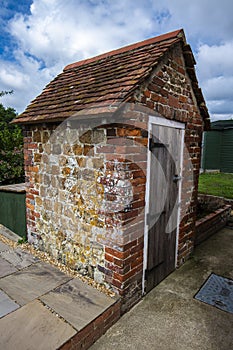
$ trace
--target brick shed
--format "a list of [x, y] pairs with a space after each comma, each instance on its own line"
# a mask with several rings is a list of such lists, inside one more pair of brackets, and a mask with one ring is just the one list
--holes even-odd
[[25, 171], [28, 184], [26, 197], [28, 240], [40, 249], [49, 252], [53, 257], [112, 289], [122, 297], [122, 311], [126, 310], [136, 302], [190, 256], [194, 247], [197, 192], [202, 132], [209, 127], [209, 116], [202, 93], [198, 85], [194, 67], [195, 61], [190, 47], [186, 42], [183, 30], [173, 32], [153, 38], [92, 58], [68, 65], [42, 92], [14, 122], [24, 125], [25, 161]]

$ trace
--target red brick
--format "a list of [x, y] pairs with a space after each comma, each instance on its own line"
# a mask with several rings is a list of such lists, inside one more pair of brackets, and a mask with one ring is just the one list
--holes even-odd
[[143, 93], [145, 97], [150, 98], [151, 96], [151, 92], [148, 90], [144, 90], [144, 92]]
[[168, 100], [168, 102], [170, 106], [175, 108], [179, 108], [179, 102], [178, 98], [171, 95], [169, 95]]
[[113, 280], [117, 280], [121, 282], [125, 282], [127, 280], [131, 277], [135, 275], [142, 267], [142, 264], [134, 268], [127, 273], [123, 275], [120, 274], [116, 272], [114, 272], [113, 278], [115, 279]]
[[130, 254], [130, 251], [129, 250], [125, 251], [118, 251], [108, 247], [105, 247], [105, 253], [109, 254], [119, 259], [123, 259], [127, 258]]

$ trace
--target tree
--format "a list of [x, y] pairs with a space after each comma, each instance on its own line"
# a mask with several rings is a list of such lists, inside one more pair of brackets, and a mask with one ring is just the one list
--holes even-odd
[[[18, 183], [24, 181], [23, 142], [23, 137], [21, 128], [19, 126], [10, 124], [10, 123], [17, 115], [16, 111], [12, 108], [5, 108], [0, 102], [0, 185], [15, 183]], [[5, 92], [0, 92], [0, 97], [8, 93], [13, 93], [11, 92], [7, 92], [3, 91]]]

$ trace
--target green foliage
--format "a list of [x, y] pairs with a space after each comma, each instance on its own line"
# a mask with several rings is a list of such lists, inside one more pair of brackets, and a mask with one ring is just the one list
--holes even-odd
[[218, 196], [230, 199], [233, 199], [233, 174], [217, 173], [204, 173], [200, 175], [199, 180], [199, 192], [202, 193]]
[[18, 244], [22, 244], [27, 243], [27, 238], [28, 237], [24, 236], [22, 238], [18, 240]]
[[[6, 108], [0, 103], [0, 185], [7, 184], [16, 183], [24, 181], [23, 156], [23, 137], [21, 128], [19, 126], [10, 124], [11, 121], [15, 118], [17, 114], [13, 108]], [[8, 92], [1, 92], [0, 96], [4, 95]]]

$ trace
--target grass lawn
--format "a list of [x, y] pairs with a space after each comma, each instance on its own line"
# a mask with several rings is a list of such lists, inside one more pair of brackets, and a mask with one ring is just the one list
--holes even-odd
[[204, 173], [200, 175], [199, 180], [199, 192], [202, 193], [219, 196], [226, 198], [233, 199], [233, 174], [217, 173]]

